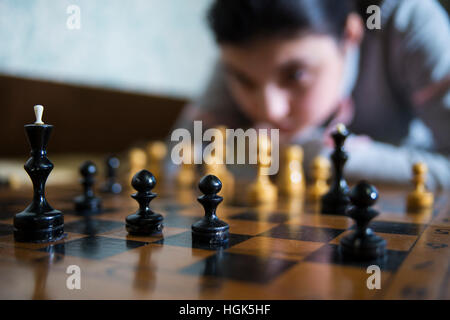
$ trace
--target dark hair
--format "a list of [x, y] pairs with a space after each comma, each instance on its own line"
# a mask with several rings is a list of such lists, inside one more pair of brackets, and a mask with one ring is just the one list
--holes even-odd
[[355, 10], [355, 0], [215, 0], [208, 13], [208, 21], [218, 43], [242, 44], [261, 37], [270, 36], [291, 36], [303, 32], [308, 32], [320, 34], [328, 34], [340, 40], [343, 35], [347, 18], [350, 13]]

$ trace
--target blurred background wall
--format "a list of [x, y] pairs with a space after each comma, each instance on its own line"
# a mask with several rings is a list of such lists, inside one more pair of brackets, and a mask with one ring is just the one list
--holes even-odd
[[[29, 150], [24, 135], [23, 125], [33, 121], [33, 105], [42, 103], [46, 108], [43, 120], [56, 126], [50, 145], [51, 151], [60, 153], [87, 152], [110, 153], [123, 151], [137, 141], [147, 141], [166, 137], [178, 115], [188, 100], [196, 97], [205, 86], [218, 53], [204, 16], [212, 0], [0, 0], [0, 157], [19, 156], [27, 155]], [[70, 29], [67, 23], [73, 26], [76, 13], [71, 6], [79, 8], [80, 28]], [[448, 8], [450, 0], [440, 0]]]
[[[216, 51], [211, 34], [207, 28], [205, 13], [212, 0], [23, 0], [0, 0], [0, 73], [17, 76], [135, 91], [161, 94], [178, 97], [192, 97], [200, 92], [209, 74], [210, 68], [216, 56]], [[72, 4], [80, 8], [81, 29], [69, 29], [66, 24], [71, 15], [66, 9]]]
[[[205, 14], [212, 0], [5, 0], [0, 0], [0, 107], [2, 114], [0, 118], [0, 157], [28, 155], [28, 148], [22, 126], [33, 121], [32, 105], [41, 104], [45, 106], [44, 121], [55, 125], [55, 131], [50, 143], [50, 150], [54, 153], [94, 152], [103, 153], [115, 153], [123, 151], [136, 142], [165, 138], [179, 113], [188, 100], [196, 97], [202, 90], [209, 76], [217, 54], [213, 38], [207, 26]], [[81, 28], [71, 28], [78, 17]], [[79, 9], [79, 13], [73, 10], [73, 6]]]

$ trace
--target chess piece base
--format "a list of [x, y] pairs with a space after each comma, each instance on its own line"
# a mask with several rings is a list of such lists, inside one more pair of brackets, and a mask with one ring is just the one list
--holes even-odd
[[83, 195], [76, 197], [74, 201], [75, 203], [75, 209], [77, 213], [85, 215], [86, 214], [96, 214], [101, 212], [102, 208], [102, 202], [100, 198], [96, 197], [87, 198]]
[[408, 195], [407, 200], [407, 211], [410, 212], [420, 212], [424, 210], [424, 209], [428, 209], [433, 207], [434, 197], [432, 193], [428, 192], [424, 191], [426, 192], [413, 192]]
[[131, 235], [146, 236], [154, 234], [158, 234], [162, 232], [163, 228], [163, 224], [162, 223], [163, 219], [162, 215], [154, 213], [146, 216], [135, 213], [136, 214], [129, 215], [126, 219], [126, 228], [127, 232]]
[[17, 242], [28, 242], [41, 243], [58, 241], [64, 237], [64, 223], [63, 214], [57, 210], [53, 210], [45, 213], [39, 214], [25, 210], [25, 211], [18, 213], [14, 218], [14, 237]]
[[257, 183], [251, 187], [248, 196], [249, 204], [254, 205], [273, 203], [277, 201], [278, 197], [278, 192], [277, 187], [268, 183], [267, 184], [261, 183]]
[[346, 237], [343, 238], [340, 243], [341, 252], [344, 257], [350, 258], [354, 260], [360, 260], [365, 261], [374, 260], [380, 258], [384, 256], [386, 252], [386, 241], [380, 237], [376, 235], [369, 229], [367, 233], [362, 236], [355, 232]]
[[197, 242], [204, 243], [211, 245], [220, 245], [224, 244], [228, 242], [229, 232], [229, 225], [225, 222], [217, 218], [211, 220], [204, 218], [197, 222], [192, 225], [192, 238], [193, 242]]
[[299, 197], [303, 198], [305, 193], [305, 188], [301, 185], [290, 185], [292, 186], [288, 187], [279, 188], [281, 194], [285, 197]]
[[327, 192], [329, 188], [327, 185], [322, 186], [312, 185], [307, 190], [307, 197], [308, 201], [313, 202], [318, 202]]

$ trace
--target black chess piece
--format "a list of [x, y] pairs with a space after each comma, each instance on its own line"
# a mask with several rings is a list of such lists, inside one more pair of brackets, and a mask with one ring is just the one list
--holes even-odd
[[342, 254], [346, 257], [357, 260], [374, 260], [384, 256], [386, 249], [386, 241], [382, 238], [376, 235], [369, 226], [370, 221], [378, 215], [378, 211], [370, 207], [374, 205], [378, 198], [378, 192], [376, 188], [364, 181], [360, 181], [351, 191], [350, 198], [353, 205], [347, 210], [347, 215], [353, 219], [356, 222], [355, 231], [343, 238], [340, 243]]
[[205, 216], [200, 220], [196, 222], [192, 225], [192, 241], [197, 242], [206, 243], [213, 246], [219, 246], [227, 243], [229, 234], [229, 225], [217, 217], [216, 212], [217, 206], [223, 201], [223, 197], [216, 195], [222, 188], [222, 182], [214, 175], [206, 175], [199, 181], [199, 189], [204, 194], [196, 199], [204, 206]]
[[105, 182], [100, 190], [104, 193], [117, 194], [121, 193], [122, 189], [122, 188], [121, 184], [117, 181], [117, 172], [120, 165], [120, 160], [115, 156], [109, 156], [106, 160], [106, 178]]
[[58, 210], [53, 209], [47, 201], [45, 195], [45, 185], [48, 177], [53, 168], [53, 164], [47, 157], [47, 147], [50, 135], [53, 129], [52, 125], [42, 123], [25, 125], [25, 129], [31, 149], [31, 156], [25, 163], [24, 168], [32, 180], [34, 192], [32, 203], [23, 211], [15, 215], [14, 220], [14, 237], [16, 241], [25, 242], [49, 242], [61, 239], [64, 235], [64, 223], [63, 214]]
[[100, 198], [95, 196], [93, 187], [95, 182], [95, 176], [97, 172], [97, 167], [93, 162], [89, 161], [85, 161], [80, 168], [80, 172], [82, 176], [81, 183], [83, 186], [83, 194], [75, 198], [75, 209], [78, 213], [86, 215], [91, 214], [95, 214], [101, 212], [102, 208], [102, 202]]
[[329, 191], [321, 198], [321, 213], [326, 214], [345, 215], [346, 210], [350, 204], [350, 200], [348, 195], [349, 189], [343, 175], [343, 169], [345, 164], [348, 159], [348, 155], [344, 148], [344, 144], [346, 139], [350, 133], [344, 125], [340, 124], [332, 134], [335, 145], [335, 149], [331, 155], [334, 171], [333, 181]]
[[152, 211], [149, 206], [150, 201], [154, 199], [157, 195], [151, 191], [156, 186], [156, 180], [153, 174], [147, 170], [144, 169], [135, 174], [132, 179], [132, 186], [138, 192], [131, 195], [139, 204], [139, 208], [137, 212], [128, 216], [126, 219], [126, 228], [129, 234], [134, 235], [146, 235], [157, 234], [161, 232], [163, 228], [163, 216]]

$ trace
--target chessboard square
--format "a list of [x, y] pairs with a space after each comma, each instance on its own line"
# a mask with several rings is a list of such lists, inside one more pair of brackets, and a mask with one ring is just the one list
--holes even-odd
[[[217, 250], [218, 248], [211, 247], [206, 244], [195, 242], [192, 241], [192, 234], [191, 230], [186, 232], [180, 233], [172, 236], [166, 237], [153, 243], [175, 246], [188, 247], [197, 249], [212, 250]], [[229, 236], [228, 242], [220, 248], [229, 248], [235, 245], [247, 240], [252, 237], [250, 236], [230, 233]]]
[[[367, 286], [367, 281], [370, 276], [365, 268], [357, 268], [350, 266], [310, 262], [302, 261], [276, 279], [271, 285], [271, 294], [278, 296], [284, 296], [284, 299], [289, 300], [307, 299], [308, 300], [352, 300], [380, 299], [384, 290], [392, 277], [392, 272], [386, 271], [381, 271], [380, 276], [381, 286], [381, 290], [369, 290]], [[295, 290], [289, 289], [294, 287]]]
[[[407, 223], [387, 221], [377, 221], [373, 221], [370, 223], [370, 227], [374, 232], [379, 233], [401, 234], [408, 235], [419, 235], [427, 226], [413, 223]], [[353, 224], [352, 229], [356, 228]]]
[[346, 230], [344, 229], [339, 229], [307, 226], [287, 224], [284, 224], [277, 226], [266, 232], [259, 235], [264, 236], [278, 238], [298, 240], [304, 241], [321, 242], [328, 242], [338, 236]]
[[49, 252], [41, 252], [34, 250], [29, 250], [28, 248], [24, 248], [11, 246], [0, 246], [0, 255], [3, 259], [2, 264], [8, 262], [20, 265], [26, 262], [35, 262], [42, 258], [49, 257]]
[[400, 222], [399, 223], [425, 224], [429, 224], [433, 219], [432, 213], [413, 213], [413, 214], [402, 211], [397, 212], [379, 211], [383, 213], [372, 221]]
[[[83, 238], [53, 245], [52, 246], [52, 252], [63, 255], [72, 256], [95, 260], [100, 260], [119, 254], [128, 250], [140, 247], [147, 244], [145, 242], [141, 242], [129, 240], [123, 240], [98, 236], [89, 236]], [[43, 248], [38, 250], [48, 252], [49, 248]]]
[[253, 221], [237, 220], [224, 218], [226, 219], [222, 219], [229, 224], [231, 230], [236, 234], [244, 234], [254, 236], [267, 231], [274, 227], [278, 225], [278, 224], [266, 222], [257, 221]]
[[286, 223], [289, 224], [293, 224], [310, 226], [315, 227], [322, 227], [336, 229], [348, 229], [353, 223], [351, 219], [345, 216], [326, 215], [320, 214], [302, 214], [294, 217]]
[[64, 229], [67, 232], [77, 233], [89, 235], [94, 235], [110, 231], [116, 229], [124, 228], [125, 224], [122, 222], [106, 220], [90, 218], [83, 218], [83, 219], [75, 221], [70, 222], [65, 224]]
[[204, 259], [209, 256], [214, 255], [215, 251], [195, 249], [176, 246], [168, 246], [152, 243], [141, 247], [134, 250], [130, 250], [108, 258], [108, 262], [116, 262], [120, 264], [135, 267], [141, 269], [148, 268], [150, 272], [155, 272], [158, 270], [164, 271], [164, 273], [168, 273], [169, 276], [181, 269]]
[[6, 236], [12, 234], [13, 234], [13, 229], [14, 229], [12, 225], [0, 223], [0, 236]]
[[450, 218], [449, 218], [445, 216], [439, 216], [431, 222], [431, 225], [435, 226], [434, 225], [446, 227], [450, 226]]
[[265, 212], [251, 211], [246, 211], [227, 217], [230, 219], [244, 220], [259, 221], [263, 221], [273, 223], [283, 223], [289, 220], [289, 216], [287, 214], [283, 213], [273, 212], [275, 213], [266, 214]]
[[66, 242], [84, 237], [85, 235], [74, 233], [68, 233], [64, 232], [63, 238], [53, 242], [36, 243], [30, 242], [19, 242], [15, 240], [13, 234], [6, 236], [0, 237], [1, 246], [7, 247], [24, 249], [31, 250], [36, 250], [44, 248], [48, 248], [57, 244]]
[[319, 249], [325, 243], [317, 242], [312, 242], [295, 240], [265, 237], [257, 236], [236, 245], [232, 248], [228, 249], [227, 252], [250, 255], [256, 255], [266, 257], [295, 260], [300, 260], [302, 259], [311, 253]]
[[164, 226], [178, 228], [190, 229], [192, 224], [201, 219], [201, 217], [194, 217], [184, 216], [172, 213], [165, 216], [163, 222]]
[[185, 232], [187, 230], [183, 228], [173, 228], [164, 226], [162, 233], [149, 235], [130, 235], [125, 228], [117, 229], [99, 234], [97, 235], [111, 238], [124, 239], [152, 243], [156, 241], [160, 240], [165, 237], [167, 237], [181, 233]]
[[307, 257], [306, 257], [304, 261], [311, 262], [340, 265], [351, 266], [362, 268], [366, 268], [371, 265], [378, 265], [382, 271], [395, 271], [399, 268], [403, 261], [409, 252], [403, 251], [391, 250], [387, 250], [385, 257], [382, 259], [374, 261], [357, 261], [348, 259], [344, 259], [341, 254], [339, 246], [334, 244], [327, 244], [322, 247]]
[[296, 261], [290, 260], [279, 259], [271, 257], [264, 257], [252, 255], [245, 255], [221, 251], [213, 255], [188, 267], [181, 270], [181, 273], [196, 275], [208, 276], [228, 279], [238, 281], [249, 282], [261, 284], [267, 284], [297, 263]]

